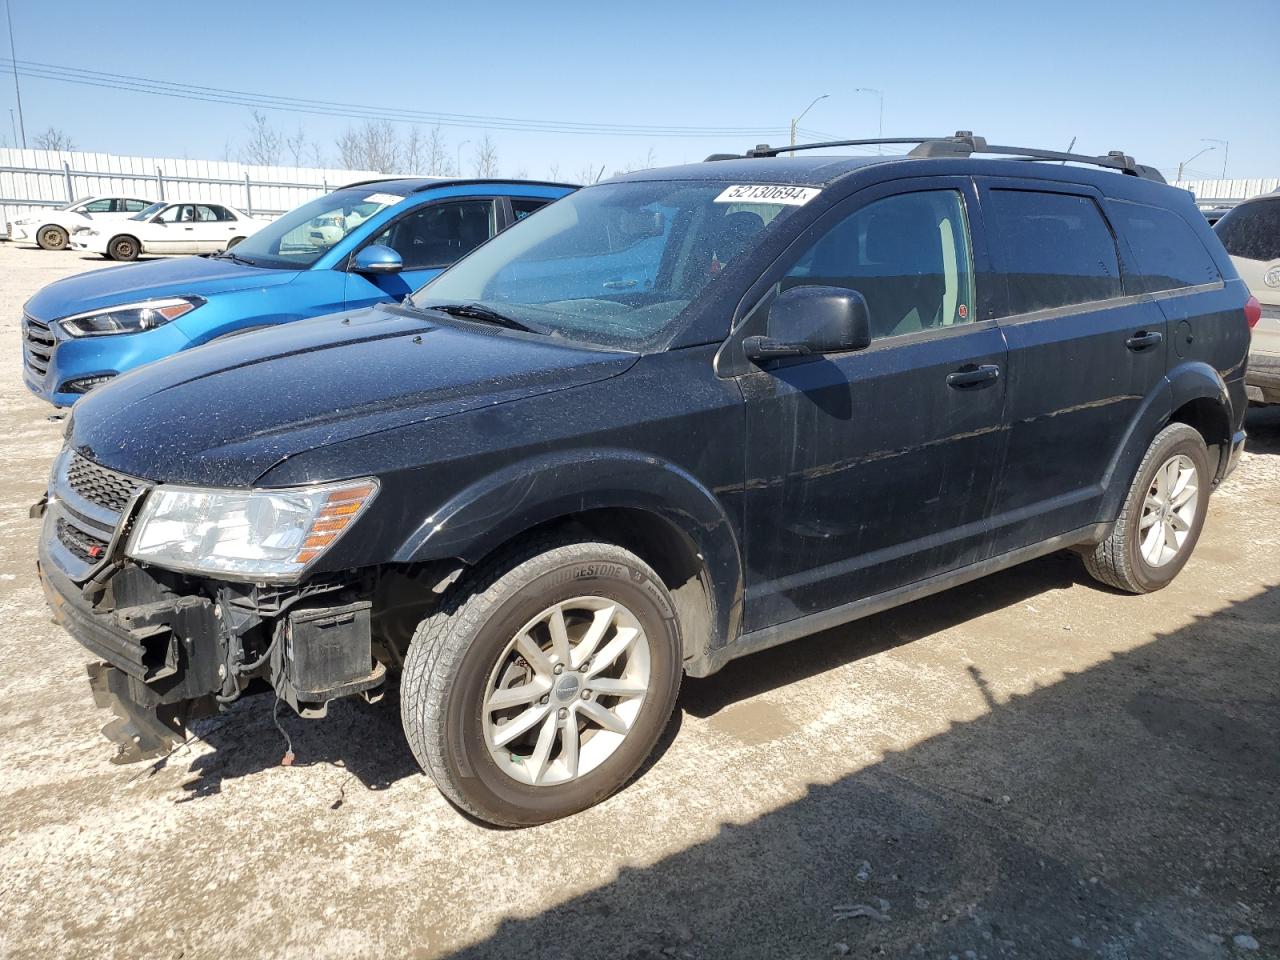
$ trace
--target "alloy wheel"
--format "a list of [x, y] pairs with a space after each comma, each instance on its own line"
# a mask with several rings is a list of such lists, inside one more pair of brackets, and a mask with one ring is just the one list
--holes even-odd
[[1143, 504], [1143, 512], [1139, 524], [1140, 552], [1147, 565], [1159, 567], [1171, 562], [1179, 553], [1192, 529], [1199, 503], [1199, 479], [1197, 469], [1191, 458], [1183, 454], [1177, 454], [1166, 461], [1156, 472]]
[[486, 744], [499, 769], [515, 780], [534, 786], [563, 784], [578, 779], [600, 765], [620, 747], [636, 722], [649, 688], [651, 661], [650, 643], [638, 619], [625, 606], [607, 598], [586, 596], [555, 603], [530, 620], [507, 645], [490, 674], [485, 689], [482, 721]]

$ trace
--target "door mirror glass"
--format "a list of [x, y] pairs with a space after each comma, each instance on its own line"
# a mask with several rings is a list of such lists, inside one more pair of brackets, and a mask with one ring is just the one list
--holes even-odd
[[365, 247], [356, 254], [352, 263], [353, 272], [364, 274], [392, 274], [400, 272], [403, 268], [403, 262], [400, 254], [388, 246], [376, 243]]
[[748, 357], [755, 359], [848, 352], [866, 348], [871, 343], [871, 326], [869, 309], [862, 294], [852, 289], [827, 286], [809, 285], [789, 288], [781, 293], [769, 308], [766, 336], [748, 337], [744, 344]]

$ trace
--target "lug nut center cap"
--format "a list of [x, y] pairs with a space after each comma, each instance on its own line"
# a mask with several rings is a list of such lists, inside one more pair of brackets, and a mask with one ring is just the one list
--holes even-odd
[[557, 701], [563, 703], [571, 702], [577, 698], [581, 684], [580, 676], [575, 672], [566, 672], [559, 676], [554, 685], [553, 691]]

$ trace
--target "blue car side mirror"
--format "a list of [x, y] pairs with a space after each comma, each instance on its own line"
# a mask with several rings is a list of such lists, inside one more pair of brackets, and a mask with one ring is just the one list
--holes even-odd
[[403, 268], [403, 262], [401, 257], [394, 249], [382, 244], [372, 244], [360, 250], [353, 259], [351, 268], [353, 272], [364, 274], [391, 274], [400, 272]]

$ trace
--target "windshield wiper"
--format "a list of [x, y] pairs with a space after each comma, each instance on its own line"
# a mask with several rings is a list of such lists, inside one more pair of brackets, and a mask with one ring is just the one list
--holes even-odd
[[214, 255], [214, 258], [224, 259], [229, 259], [242, 264], [250, 266], [257, 266], [256, 261], [240, 256], [235, 253], [231, 250], [227, 250]]
[[480, 321], [509, 329], [540, 334], [546, 334], [545, 330], [530, 325], [478, 303], [437, 304], [421, 305], [419, 309], [438, 311], [456, 317]]

